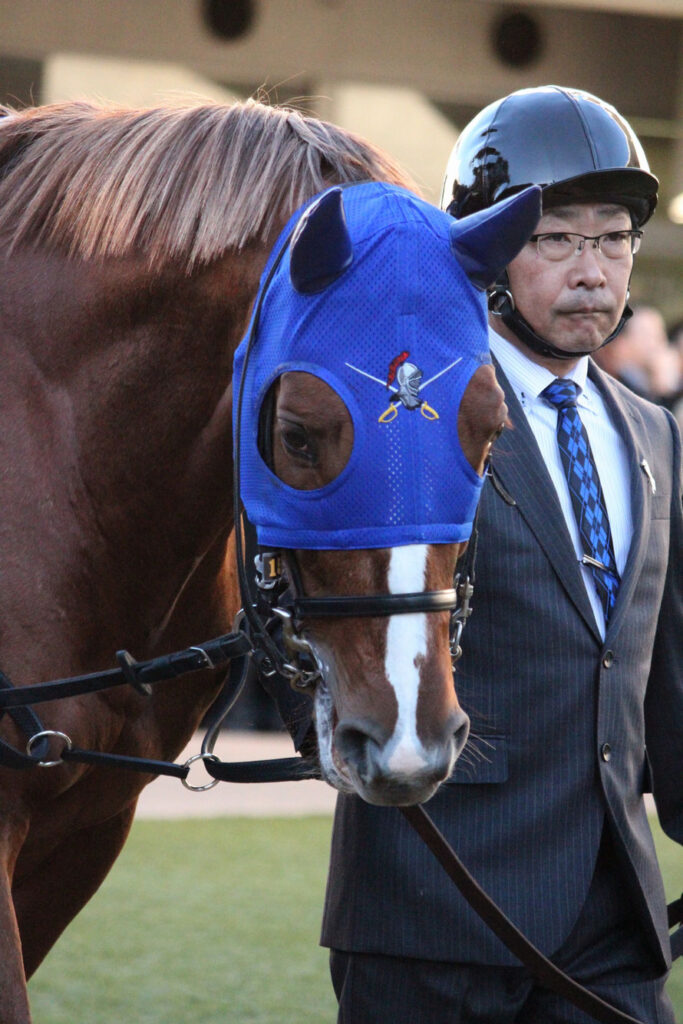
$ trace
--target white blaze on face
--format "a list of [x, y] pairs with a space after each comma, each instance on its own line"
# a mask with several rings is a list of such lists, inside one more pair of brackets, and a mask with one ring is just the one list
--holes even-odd
[[[417, 735], [416, 718], [419, 684], [419, 665], [427, 650], [427, 617], [424, 612], [389, 616], [385, 668], [387, 678], [394, 690], [398, 706], [398, 717], [394, 734], [387, 746], [388, 757], [387, 767], [391, 772], [408, 774], [425, 766], [426, 759], [423, 747]], [[391, 594], [424, 592], [428, 545], [410, 545], [392, 549], [388, 573], [388, 589]]]

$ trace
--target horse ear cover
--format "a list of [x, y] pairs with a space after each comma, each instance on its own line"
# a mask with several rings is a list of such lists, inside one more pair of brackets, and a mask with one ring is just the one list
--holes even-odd
[[[476, 288], [484, 290], [495, 282], [509, 262], [516, 256], [533, 232], [541, 215], [541, 188], [532, 185], [516, 195], [460, 220], [454, 220], [450, 230], [452, 251]], [[293, 287], [301, 294], [314, 294], [322, 291], [341, 275], [353, 263], [353, 249], [346, 223], [341, 188], [332, 188], [323, 194], [303, 215], [292, 239], [290, 250], [290, 276]]]
[[322, 291], [337, 279], [353, 263], [353, 249], [346, 222], [341, 188], [331, 188], [308, 208], [299, 221], [290, 245], [290, 279], [295, 290], [301, 294], [314, 294]]
[[494, 283], [511, 260], [521, 251], [538, 223], [542, 212], [540, 187], [532, 186], [485, 209], [453, 222], [450, 229], [451, 249], [470, 280], [482, 292]]
[[[459, 441], [458, 418], [463, 395], [476, 369], [489, 362], [487, 304], [481, 290], [516, 255], [536, 227], [540, 210], [538, 189], [460, 222], [401, 187], [375, 181], [327, 191], [290, 216], [263, 270], [261, 286], [246, 334], [235, 355], [235, 440], [239, 442], [240, 494], [262, 545], [291, 549], [340, 550], [436, 543], [455, 543], [469, 538], [484, 478], [468, 463]], [[289, 486], [266, 465], [258, 445], [258, 423], [265, 395], [280, 374], [299, 371], [315, 374], [339, 395], [351, 416], [354, 433], [353, 449], [343, 471], [327, 485], [308, 491]], [[403, 393], [390, 376], [398, 358], [404, 363], [410, 355], [417, 391]], [[382, 419], [391, 404], [392, 419]]]

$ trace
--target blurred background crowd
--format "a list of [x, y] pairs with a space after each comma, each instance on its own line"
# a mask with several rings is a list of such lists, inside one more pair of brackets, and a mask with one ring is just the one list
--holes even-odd
[[659, 309], [649, 305], [636, 305], [632, 316], [619, 336], [610, 344], [598, 352], [595, 358], [601, 367], [638, 394], [671, 410], [683, 433], [683, 319], [668, 326]]

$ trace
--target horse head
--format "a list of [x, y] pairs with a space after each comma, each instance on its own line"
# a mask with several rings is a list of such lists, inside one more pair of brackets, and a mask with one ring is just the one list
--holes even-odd
[[[381, 180], [412, 187], [388, 155], [335, 126], [297, 112], [251, 102], [129, 109], [77, 102], [0, 113], [0, 231], [4, 256], [0, 295], [3, 516], [0, 669], [16, 685], [102, 671], [123, 648], [146, 660], [226, 632], [239, 606], [228, 539], [233, 532], [233, 355], [247, 326], [266, 256], [291, 212], [336, 183]], [[300, 577], [299, 600], [376, 594], [384, 603], [409, 588], [421, 593], [448, 586], [455, 556], [464, 542], [487, 438], [504, 416], [491, 369], [469, 356], [430, 383], [430, 379], [459, 357], [458, 334], [443, 317], [436, 330], [454, 351], [424, 336], [415, 303], [425, 292], [423, 274], [375, 292], [368, 256], [375, 242], [350, 188], [345, 228], [337, 196], [310, 207], [293, 246], [279, 245], [282, 259], [258, 301], [257, 356], [245, 368], [258, 377], [241, 406], [255, 416], [241, 427], [241, 453], [271, 481], [261, 512], [243, 491], [263, 544], [285, 550], [289, 579]], [[447, 610], [335, 619], [289, 604], [288, 641], [300, 666], [313, 659], [324, 668], [316, 697], [321, 756], [328, 779], [387, 803], [422, 798], [445, 772], [463, 737], [464, 718], [456, 706], [447, 654]], [[20, 1024], [30, 1020], [25, 981], [102, 881], [124, 843], [146, 774], [63, 761], [47, 771], [12, 772], [4, 765], [0, 787], [0, 1020]], [[220, 672], [209, 669], [158, 687], [147, 697], [132, 685], [39, 705], [41, 725], [84, 750], [125, 753], [152, 762], [180, 754], [220, 688]], [[453, 493], [465, 480], [469, 497], [443, 520], [461, 526], [441, 531], [442, 510], [406, 477], [407, 462], [440, 494], [445, 474], [432, 470], [429, 443], [439, 433], [454, 434]], [[342, 306], [326, 328], [332, 351], [307, 343], [306, 323], [333, 311], [347, 284], [362, 306], [368, 352]], [[436, 213], [452, 272], [461, 276], [449, 245], [477, 272], [477, 248], [467, 231], [450, 237], [447, 217]], [[381, 244], [399, 234], [405, 198], [386, 193], [396, 217], [376, 237]], [[7, 714], [0, 724], [2, 740], [23, 749], [26, 731]], [[359, 496], [375, 491], [374, 522], [364, 522]], [[269, 519], [281, 500], [285, 533], [275, 541]], [[469, 300], [479, 320], [477, 350], [485, 351], [484, 308]], [[302, 441], [282, 416], [288, 410], [311, 435]]]
[[506, 408], [490, 362], [484, 290], [527, 240], [539, 217], [538, 190], [530, 189], [492, 210], [457, 222], [397, 186], [375, 183], [329, 190], [288, 223], [266, 266], [249, 329], [235, 360], [235, 455], [241, 495], [262, 549], [283, 553], [293, 603], [278, 612], [286, 619], [290, 649], [306, 651], [316, 670], [296, 677], [315, 684], [315, 716], [321, 769], [328, 783], [378, 804], [408, 804], [427, 800], [450, 773], [467, 740], [469, 722], [456, 697], [449, 640], [455, 566], [471, 532], [488, 450], [506, 420]]

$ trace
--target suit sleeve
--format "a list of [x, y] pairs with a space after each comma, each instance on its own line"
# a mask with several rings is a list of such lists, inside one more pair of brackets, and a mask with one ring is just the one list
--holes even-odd
[[669, 417], [674, 453], [670, 545], [666, 582], [659, 616], [645, 706], [647, 751], [652, 771], [653, 792], [662, 829], [675, 841], [683, 844], [683, 522], [681, 462], [681, 434], [673, 418]]

